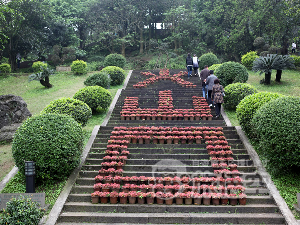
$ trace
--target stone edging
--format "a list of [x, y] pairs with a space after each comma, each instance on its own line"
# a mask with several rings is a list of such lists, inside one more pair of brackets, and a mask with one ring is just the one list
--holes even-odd
[[248, 139], [243, 131], [240, 126], [235, 126], [236, 129], [238, 134], [246, 149], [254, 163], [254, 164], [257, 168], [257, 171], [261, 176], [266, 185], [269, 190], [271, 195], [274, 199], [280, 210], [286, 221], [288, 225], [297, 225], [299, 224], [297, 220], [295, 218], [291, 211], [288, 207], [285, 201], [281, 196], [275, 185], [274, 185], [269, 174], [264, 167], [261, 161], [260, 160], [258, 155], [250, 143]]
[[18, 171], [18, 169], [15, 165], [12, 170], [6, 175], [0, 183], [0, 192], [2, 191], [10, 179], [14, 177], [17, 173]]

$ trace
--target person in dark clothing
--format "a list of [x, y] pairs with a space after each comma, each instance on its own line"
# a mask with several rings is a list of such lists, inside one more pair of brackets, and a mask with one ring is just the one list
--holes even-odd
[[186, 64], [188, 72], [188, 78], [189, 80], [191, 73], [192, 75], [193, 63], [193, 58], [192, 58], [190, 53], [188, 53], [188, 55], [186, 59]]
[[209, 75], [209, 70], [207, 65], [205, 65], [203, 70], [200, 73], [200, 78], [202, 82], [202, 87], [203, 97], [206, 98], [207, 98], [208, 94], [207, 88], [206, 87], [205, 80]]
[[215, 72], [212, 70], [210, 70], [210, 75], [206, 78], [205, 82], [207, 86], [208, 94], [208, 102], [210, 107], [214, 106], [213, 105], [212, 96], [212, 89], [214, 84], [214, 80], [218, 78], [213, 74]]
[[213, 88], [212, 90], [213, 100], [216, 106], [215, 110], [217, 119], [219, 116], [220, 118], [221, 104], [224, 103], [223, 96], [223, 94], [224, 90], [222, 85], [220, 85], [220, 83], [219, 79], [215, 79], [214, 82]]

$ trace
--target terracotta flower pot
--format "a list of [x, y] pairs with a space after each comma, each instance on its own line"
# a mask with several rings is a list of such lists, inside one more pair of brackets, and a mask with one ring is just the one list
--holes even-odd
[[117, 204], [118, 200], [118, 197], [110, 197], [110, 203], [113, 204]]
[[152, 197], [147, 197], [147, 204], [153, 204], [154, 202], [154, 198]]
[[127, 197], [120, 197], [120, 204], [126, 204], [127, 202]]
[[239, 199], [239, 204], [242, 205], [246, 205], [246, 198], [243, 198]]
[[143, 197], [144, 198], [139, 198], [138, 196], [138, 204], [145, 204], [145, 198]]
[[92, 204], [98, 204], [99, 202], [99, 196], [95, 196], [90, 198], [92, 199]]
[[175, 200], [177, 205], [182, 205], [183, 203], [183, 198], [176, 198]]
[[197, 205], [201, 205], [202, 198], [194, 198], [194, 204]]
[[227, 199], [229, 198], [222, 198], [221, 201], [222, 206], [223, 205], [227, 205], [229, 200]]
[[166, 199], [165, 201], [166, 205], [172, 205], [173, 203], [173, 198], [169, 198], [171, 199]]
[[192, 200], [194, 199], [191, 198], [185, 198], [184, 201], [185, 201], [185, 205], [191, 205], [192, 204]]
[[164, 204], [164, 199], [160, 198], [156, 198], [156, 200], [157, 204], [161, 204], [159, 205]]
[[136, 197], [128, 197], [129, 204], [135, 204], [136, 202]]
[[100, 197], [100, 202], [103, 204], [107, 204], [108, 202], [108, 197]]
[[206, 205], [210, 205], [211, 199], [212, 198], [203, 198], [203, 204]]
[[212, 204], [215, 205], [219, 205], [220, 203], [220, 199], [218, 198], [213, 198], [212, 200]]
[[236, 198], [230, 198], [229, 201], [230, 201], [230, 205], [235, 206], [233, 205], [237, 205], [237, 203], [238, 199]]

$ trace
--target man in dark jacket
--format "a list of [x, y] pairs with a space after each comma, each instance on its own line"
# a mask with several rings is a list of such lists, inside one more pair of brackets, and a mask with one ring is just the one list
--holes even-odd
[[189, 80], [191, 73], [192, 75], [193, 63], [193, 59], [190, 54], [189, 52], [188, 55], [186, 59], [186, 64], [188, 72], [188, 78]]
[[209, 72], [208, 65], [205, 65], [203, 70], [200, 73], [200, 78], [202, 82], [202, 86], [203, 96], [205, 98], [207, 98], [208, 92], [205, 82], [206, 78], [208, 77], [210, 73]]
[[208, 94], [208, 102], [210, 107], [212, 107], [213, 106], [212, 95], [211, 95], [214, 83], [214, 80], [218, 79], [213, 73], [215, 72], [212, 70], [210, 70], [210, 75], [206, 78], [205, 82], [207, 86]]

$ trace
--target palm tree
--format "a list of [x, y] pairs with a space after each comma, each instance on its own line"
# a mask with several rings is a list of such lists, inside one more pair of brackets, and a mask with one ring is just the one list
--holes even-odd
[[282, 62], [279, 65], [279, 67], [275, 69], [277, 70], [276, 77], [275, 81], [278, 82], [280, 82], [282, 73], [282, 70], [290, 68], [295, 68], [294, 61], [294, 60], [291, 56], [287, 55], [281, 56], [283, 55], [279, 55], [277, 56], [281, 59], [278, 59]]

